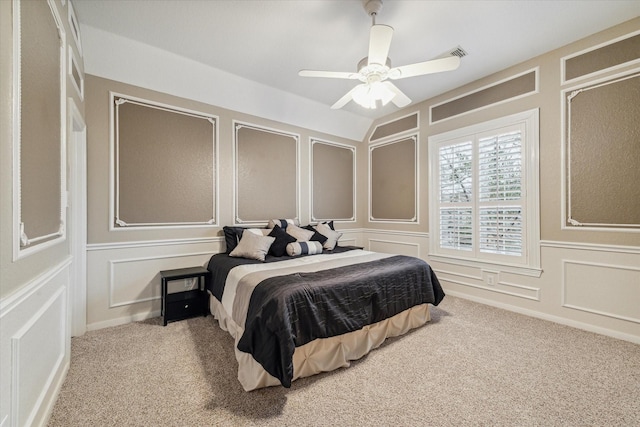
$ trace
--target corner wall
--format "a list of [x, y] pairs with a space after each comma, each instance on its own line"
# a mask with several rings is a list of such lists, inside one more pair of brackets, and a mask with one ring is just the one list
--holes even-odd
[[[427, 140], [430, 136], [535, 108], [540, 110], [540, 249], [542, 273], [539, 278], [508, 273], [499, 267], [485, 269], [454, 262], [431, 261], [432, 265], [442, 283], [446, 293], [618, 338], [640, 343], [640, 234], [638, 229], [590, 229], [564, 226], [563, 207], [565, 193], [563, 163], [563, 92], [579, 83], [565, 83], [562, 78], [562, 58], [638, 33], [640, 29], [640, 17], [627, 22], [464, 86], [376, 121], [370, 130], [366, 140], [378, 124], [387, 123], [419, 111], [420, 168], [417, 179], [420, 186], [418, 201], [420, 215], [416, 224], [400, 224], [365, 221], [363, 239], [367, 248], [397, 253], [412, 252], [428, 260], [430, 240], [429, 227], [428, 154]], [[430, 115], [431, 108], [517, 76], [535, 69], [538, 74], [537, 91], [431, 123]], [[639, 71], [637, 59], [579, 80], [580, 85]], [[366, 180], [369, 173], [361, 170], [361, 179]], [[637, 121], [628, 126], [639, 126]]]

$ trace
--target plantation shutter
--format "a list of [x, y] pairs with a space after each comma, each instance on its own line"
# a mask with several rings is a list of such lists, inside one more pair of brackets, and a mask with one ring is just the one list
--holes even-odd
[[479, 251], [507, 255], [521, 256], [523, 252], [523, 231], [522, 140], [522, 134], [520, 130], [510, 132], [479, 139], [478, 148], [478, 226]]
[[440, 228], [440, 247], [445, 248], [471, 251], [473, 247], [473, 234], [472, 197], [473, 193], [472, 164], [473, 148], [472, 141], [466, 141], [456, 144], [440, 147], [439, 153], [440, 205], [439, 216]]

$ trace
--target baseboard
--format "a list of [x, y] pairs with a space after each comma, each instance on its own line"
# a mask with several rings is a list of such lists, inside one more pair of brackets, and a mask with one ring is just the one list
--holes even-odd
[[87, 324], [87, 331], [99, 330], [100, 329], [117, 326], [134, 322], [141, 321], [160, 316], [162, 311], [157, 310], [156, 311], [141, 313], [137, 313], [133, 315], [116, 318], [98, 322]]
[[38, 410], [44, 415], [38, 419], [41, 421], [38, 425], [43, 426], [47, 426], [51, 417], [55, 404], [61, 391], [63, 385], [68, 373], [70, 365], [70, 356], [66, 361], [61, 372], [56, 379], [49, 391], [50, 398], [44, 400], [46, 401]]
[[447, 290], [445, 294], [486, 305], [502, 309], [532, 317], [541, 319], [587, 331], [638, 344], [640, 344], [640, 336], [628, 334], [606, 328], [600, 327], [566, 318], [545, 313], [516, 306], [473, 296], [451, 290]]

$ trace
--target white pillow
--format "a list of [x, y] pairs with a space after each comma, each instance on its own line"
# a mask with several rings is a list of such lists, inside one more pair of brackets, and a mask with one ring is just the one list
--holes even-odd
[[333, 250], [337, 244], [338, 241], [342, 234], [333, 230], [327, 225], [323, 223], [319, 223], [315, 228], [321, 234], [326, 237], [327, 237], [327, 241], [323, 245], [324, 249]]
[[242, 238], [236, 247], [232, 251], [228, 256], [235, 257], [239, 257], [264, 261], [270, 247], [275, 240], [275, 237], [257, 235], [253, 232], [243, 232]]
[[305, 242], [295, 242], [287, 244], [286, 251], [289, 256], [310, 255], [322, 253], [323, 248], [321, 243], [317, 241], [309, 241]]
[[304, 242], [308, 241], [313, 237], [314, 233], [313, 231], [304, 229], [292, 224], [289, 224], [286, 229], [287, 233], [292, 236], [298, 241], [304, 241]]

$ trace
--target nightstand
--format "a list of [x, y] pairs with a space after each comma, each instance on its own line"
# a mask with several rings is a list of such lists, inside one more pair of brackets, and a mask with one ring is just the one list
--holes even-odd
[[[169, 270], [160, 271], [162, 290], [162, 303], [161, 314], [163, 318], [163, 325], [166, 326], [168, 322], [208, 314], [208, 303], [207, 293], [205, 287], [205, 282], [209, 273], [207, 269], [203, 267], [191, 267]], [[169, 293], [169, 282], [179, 280], [188, 279], [191, 278], [197, 278], [197, 288], [180, 290]]]

